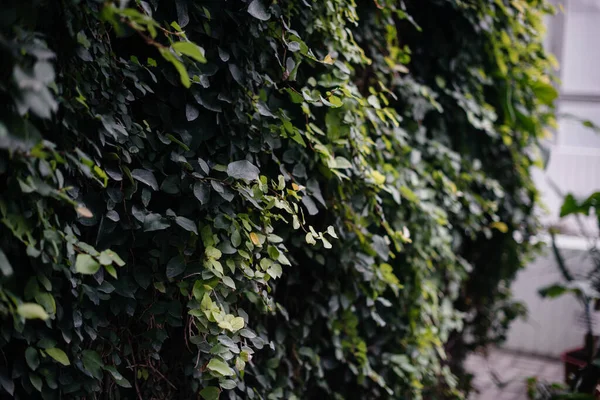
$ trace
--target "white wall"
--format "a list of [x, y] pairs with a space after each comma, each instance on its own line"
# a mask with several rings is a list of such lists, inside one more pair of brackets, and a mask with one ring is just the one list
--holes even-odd
[[[582, 322], [583, 309], [579, 302], [571, 295], [567, 294], [555, 299], [545, 299], [539, 296], [538, 290], [542, 287], [558, 282], [564, 282], [550, 248], [546, 247], [545, 252], [532, 264], [520, 272], [512, 287], [514, 297], [527, 305], [530, 315], [524, 320], [519, 320], [514, 322], [509, 332], [508, 338], [503, 347], [515, 351], [558, 358], [562, 352], [582, 346], [585, 327]], [[560, 248], [572, 272], [582, 275], [591, 269], [592, 264], [587, 255], [586, 251], [588, 244], [585, 239], [560, 236], [558, 242]], [[595, 324], [595, 329], [600, 328], [600, 324]]]

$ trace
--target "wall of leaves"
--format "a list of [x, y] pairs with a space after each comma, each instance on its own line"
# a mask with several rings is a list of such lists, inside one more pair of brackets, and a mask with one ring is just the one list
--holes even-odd
[[227, 0], [124, 1], [74, 0], [4, 0], [0, 12], [0, 397], [59, 399], [301, 399], [461, 398], [469, 386], [460, 361], [475, 347], [502, 339], [507, 324], [523, 310], [509, 299], [508, 284], [535, 247], [529, 239], [538, 227], [532, 211], [538, 197], [528, 170], [540, 159], [534, 148], [553, 121], [555, 90], [547, 75], [554, 61], [542, 49], [543, 15], [552, 11], [543, 0]]

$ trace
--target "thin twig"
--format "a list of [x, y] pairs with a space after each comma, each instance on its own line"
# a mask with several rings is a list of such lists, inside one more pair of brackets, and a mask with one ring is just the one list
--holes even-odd
[[134, 363], [133, 368], [134, 366], [134, 383], [138, 400], [143, 400], [139, 389], [137, 375], [137, 361], [136, 361], [133, 349], [130, 338], [128, 336], [128, 341], [131, 349], [131, 353]]
[[170, 385], [173, 389], [178, 390], [176, 386], [172, 383], [159, 371], [151, 364], [147, 364], [146, 366], [150, 367], [153, 371], [161, 377], [164, 381]]

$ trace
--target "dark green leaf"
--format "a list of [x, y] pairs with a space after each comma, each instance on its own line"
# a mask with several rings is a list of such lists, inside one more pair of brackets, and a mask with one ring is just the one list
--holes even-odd
[[43, 382], [41, 376], [40, 378], [37, 374], [31, 373], [29, 373], [29, 378], [31, 383], [35, 389], [39, 392], [41, 392], [43, 386]]
[[203, 205], [208, 204], [208, 203], [210, 199], [210, 191], [209, 187], [205, 184], [201, 182], [196, 182], [193, 187], [193, 192], [195, 197], [197, 198], [201, 205]]
[[200, 394], [204, 400], [214, 400], [218, 399], [220, 394], [220, 390], [217, 387], [209, 386], [207, 387], [206, 387], [200, 391]]
[[162, 230], [166, 229], [170, 227], [170, 225], [167, 219], [163, 217], [159, 214], [147, 214], [144, 219], [144, 231], [147, 232]]
[[158, 190], [158, 184], [154, 174], [150, 171], [142, 169], [134, 169], [131, 173], [132, 177], [137, 180], [149, 186], [154, 190]]
[[184, 217], [178, 216], [175, 220], [177, 224], [186, 230], [194, 233], [198, 236], [198, 231], [196, 225], [193, 221], [189, 219]]
[[30, 368], [31, 369], [35, 371], [38, 367], [40, 363], [39, 356], [39, 355], [36, 349], [32, 347], [28, 347], [25, 351], [25, 356], [27, 363]]
[[83, 364], [85, 368], [94, 378], [98, 379], [102, 379], [103, 374], [102, 370], [104, 366], [101, 358], [97, 352], [92, 350], [83, 350], [82, 354], [82, 358]]
[[230, 163], [227, 167], [227, 174], [231, 177], [235, 179], [254, 180], [258, 179], [260, 170], [253, 164], [246, 160], [241, 160]]
[[173, 278], [179, 275], [184, 272], [186, 265], [185, 260], [182, 255], [177, 255], [170, 259], [167, 264], [166, 271], [166, 276], [169, 278]]

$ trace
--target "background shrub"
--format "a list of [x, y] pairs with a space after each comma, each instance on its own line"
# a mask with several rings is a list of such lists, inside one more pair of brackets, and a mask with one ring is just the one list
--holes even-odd
[[458, 398], [469, 383], [460, 366], [463, 356], [471, 349], [501, 339], [508, 322], [521, 311], [508, 297], [507, 285], [533, 249], [529, 239], [538, 227], [533, 211], [537, 195], [528, 171], [536, 161], [535, 145], [553, 119], [552, 101], [557, 95], [546, 75], [552, 63], [541, 47], [542, 15], [550, 10], [542, 0], [321, 1], [143, 1], [114, 3], [91, 0], [9, 0], [0, 5], [0, 92], [2, 97], [0, 119], [0, 237], [1, 389], [18, 398], [212, 399], [217, 398]]

